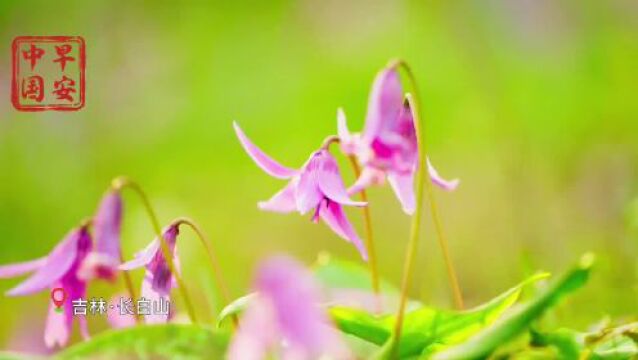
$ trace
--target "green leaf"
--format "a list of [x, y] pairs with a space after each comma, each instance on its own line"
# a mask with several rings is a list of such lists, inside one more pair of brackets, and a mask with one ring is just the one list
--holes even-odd
[[498, 346], [506, 343], [525, 331], [533, 321], [542, 315], [544, 311], [553, 306], [560, 298], [584, 285], [588, 279], [594, 258], [592, 254], [585, 254], [577, 266], [555, 282], [546, 290], [540, 293], [534, 298], [513, 311], [493, 325], [480, 332], [464, 343], [450, 348], [436, 354], [433, 358], [437, 360], [467, 359], [483, 359], [490, 355]]
[[138, 326], [121, 330], [113, 330], [102, 333], [88, 341], [76, 344], [58, 354], [55, 358], [60, 360], [75, 359], [120, 359], [124, 358], [147, 359], [223, 359], [229, 337], [226, 333], [215, 332], [211, 328], [197, 325], [166, 324], [160, 325]]
[[222, 310], [218, 316], [217, 325], [219, 328], [229, 317], [238, 315], [243, 312], [246, 308], [253, 300], [253, 298], [258, 294], [254, 293], [249, 294], [235, 300], [222, 309]]
[[[438, 310], [430, 307], [421, 307], [406, 314], [404, 318], [404, 324], [399, 345], [399, 353], [401, 357], [415, 356], [420, 354], [425, 350], [443, 345], [455, 344], [461, 342], [493, 322], [518, 299], [523, 287], [548, 276], [548, 274], [542, 273], [531, 277], [488, 302], [471, 310], [461, 311]], [[357, 309], [342, 307], [332, 307], [330, 311], [331, 316], [342, 331], [381, 346], [390, 338], [395, 322], [395, 315], [376, 316], [365, 311]]]

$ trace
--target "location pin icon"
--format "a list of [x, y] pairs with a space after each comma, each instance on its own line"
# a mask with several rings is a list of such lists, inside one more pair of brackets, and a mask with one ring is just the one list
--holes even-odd
[[67, 298], [67, 292], [62, 288], [54, 288], [51, 292], [51, 298], [53, 302], [56, 307], [55, 311], [59, 313], [63, 312], [62, 306], [64, 305], [65, 301]]

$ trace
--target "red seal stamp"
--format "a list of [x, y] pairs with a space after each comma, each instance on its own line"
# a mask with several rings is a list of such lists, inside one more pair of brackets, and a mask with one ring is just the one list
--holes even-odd
[[73, 111], [81, 109], [85, 103], [85, 43], [83, 38], [78, 36], [21, 36], [15, 38], [12, 45], [12, 89], [11, 100], [16, 109], [22, 111], [41, 111], [48, 110]]

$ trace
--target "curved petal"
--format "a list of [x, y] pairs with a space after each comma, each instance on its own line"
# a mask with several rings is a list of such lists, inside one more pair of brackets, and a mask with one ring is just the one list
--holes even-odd
[[389, 126], [397, 119], [402, 107], [403, 97], [403, 92], [398, 72], [394, 66], [389, 68], [385, 68], [378, 73], [373, 84], [369, 99], [365, 125], [363, 135], [363, 139], [369, 143], [378, 135], [382, 128]]
[[319, 213], [324, 222], [336, 233], [341, 237], [355, 245], [364, 261], [368, 260], [366, 248], [361, 240], [348, 220], [341, 206], [338, 203], [323, 201]]
[[344, 205], [355, 206], [366, 206], [367, 202], [362, 202], [351, 200], [349, 197], [339, 171], [338, 165], [335, 159], [326, 150], [321, 157], [320, 165], [318, 171], [318, 186], [325, 196], [334, 202]]
[[244, 314], [241, 319], [240, 325], [229, 347], [228, 356], [228, 360], [261, 360], [265, 358], [270, 347], [276, 344], [279, 333], [272, 307], [269, 303], [260, 297], [256, 297]]
[[135, 258], [125, 263], [121, 264], [118, 268], [125, 271], [132, 270], [146, 265], [152, 261], [155, 255], [159, 249], [160, 245], [159, 240], [155, 239], [143, 250], [136, 254]]
[[61, 243], [56, 246], [46, 259], [46, 263], [39, 268], [32, 276], [6, 293], [9, 296], [28, 295], [46, 289], [61, 279], [71, 267], [76, 259], [78, 250], [78, 243], [82, 235], [83, 229], [74, 229], [69, 233]]
[[257, 207], [262, 210], [277, 212], [282, 213], [287, 213], [296, 210], [295, 189], [295, 182], [296, 181], [292, 180], [280, 191], [268, 200], [259, 202]]
[[0, 266], [0, 278], [9, 278], [19, 276], [23, 274], [35, 271], [46, 263], [46, 256], [38, 259], [24, 262]]
[[[51, 302], [50, 304], [44, 332], [44, 339], [45, 343], [48, 348], [60, 347], [64, 347], [68, 342], [72, 329], [73, 311], [72, 306], [68, 306], [65, 304], [63, 312], [56, 311], [56, 306]], [[70, 299], [66, 301], [70, 304]]]
[[457, 188], [460, 181], [459, 179], [447, 180], [443, 179], [432, 165], [429, 159], [427, 159], [427, 163], [429, 175], [432, 182], [444, 190], [451, 191], [455, 190]]
[[119, 191], [109, 191], [102, 199], [99, 205], [94, 219], [95, 251], [118, 260], [120, 256], [120, 240], [122, 217], [123, 203]]
[[251, 142], [236, 122], [233, 122], [233, 126], [237, 136], [243, 148], [258, 166], [268, 174], [276, 178], [283, 179], [288, 179], [295, 175], [298, 171], [285, 167], [267, 155], [259, 148]]
[[346, 192], [350, 195], [355, 194], [373, 185], [382, 185], [385, 181], [385, 172], [374, 167], [369, 166], [365, 166], [357, 180], [355, 182]]
[[318, 183], [318, 170], [320, 166], [320, 152], [315, 152], [310, 158], [304, 166], [298, 180], [295, 194], [297, 209], [302, 215], [308, 212], [308, 211], [317, 207], [323, 198], [323, 194], [320, 189]]
[[163, 314], [158, 311], [154, 311], [153, 306], [159, 306], [163, 303], [170, 303], [171, 280], [165, 282], [164, 286], [155, 286], [156, 281], [154, 280], [155, 274], [148, 270], [142, 283], [141, 296], [150, 302], [150, 315], [144, 315], [145, 323], [150, 324], [157, 324], [166, 323], [169, 317], [168, 313]]
[[390, 184], [397, 197], [402, 205], [404, 212], [410, 215], [414, 214], [415, 208], [415, 200], [413, 180], [414, 176], [413, 171], [407, 174], [389, 173], [387, 177]]

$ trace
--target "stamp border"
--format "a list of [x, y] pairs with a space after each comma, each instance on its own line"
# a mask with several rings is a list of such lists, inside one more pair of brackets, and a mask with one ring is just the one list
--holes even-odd
[[[34, 112], [45, 111], [49, 110], [56, 111], [77, 111], [84, 107], [86, 100], [85, 96], [86, 94], [86, 58], [85, 41], [83, 37], [79, 36], [16, 36], [13, 41], [11, 46], [12, 56], [12, 74], [11, 97], [11, 101], [15, 109], [19, 111]], [[25, 106], [20, 104], [19, 99], [19, 94], [17, 74], [18, 70], [18, 45], [23, 42], [76, 42], [79, 44], [80, 90], [80, 102], [67, 105], [33, 105]]]

